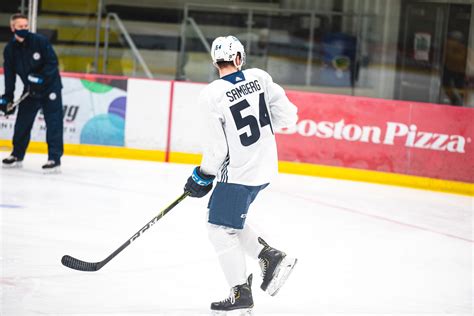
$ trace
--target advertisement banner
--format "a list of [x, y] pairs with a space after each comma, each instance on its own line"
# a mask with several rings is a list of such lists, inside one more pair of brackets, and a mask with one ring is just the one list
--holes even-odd
[[[474, 111], [469, 108], [423, 103], [315, 93], [286, 90], [288, 97], [298, 108], [298, 121], [296, 126], [277, 132], [277, 142], [280, 161], [295, 162], [378, 171], [456, 181], [474, 183], [474, 151], [472, 141], [474, 137]], [[205, 121], [205, 111], [199, 108], [197, 102], [199, 94], [206, 85], [192, 82], [176, 82], [108, 76], [63, 73], [64, 139], [65, 144], [87, 144], [158, 150], [175, 153], [198, 154], [202, 152], [202, 139], [201, 130], [195, 127]], [[11, 141], [16, 117], [12, 115], [8, 117], [0, 116], [0, 139]], [[37, 115], [32, 132], [32, 141], [44, 142], [46, 129], [42, 112]], [[16, 99], [20, 97], [22, 90], [21, 80], [17, 80]], [[0, 86], [4, 86], [4, 78], [0, 75]]]
[[[88, 144], [103, 145], [124, 146], [124, 135], [127, 88], [127, 78], [118, 78], [95, 76], [80, 74], [63, 74], [62, 79], [63, 87], [62, 94], [64, 117], [64, 142], [68, 144]], [[46, 138], [46, 126], [41, 109], [35, 120], [31, 134], [31, 140], [44, 142]], [[5, 117], [0, 115], [0, 139], [12, 139], [16, 114]], [[14, 98], [19, 98], [23, 89], [21, 81], [18, 77]], [[4, 77], [0, 75], [0, 86], [4, 87]]]
[[298, 107], [299, 120], [294, 128], [283, 130], [277, 137], [280, 160], [389, 172], [465, 182], [474, 182], [474, 152], [472, 142], [474, 135], [474, 113], [471, 109], [422, 103], [314, 93], [287, 91], [288, 98]]

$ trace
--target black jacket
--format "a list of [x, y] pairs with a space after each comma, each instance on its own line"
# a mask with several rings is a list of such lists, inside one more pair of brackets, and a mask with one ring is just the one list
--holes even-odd
[[[12, 101], [14, 97], [16, 75], [19, 75], [24, 85], [24, 92], [30, 91], [30, 96], [37, 98], [41, 98], [46, 96], [53, 91], [58, 92], [62, 87], [61, 79], [58, 68], [58, 59], [52, 47], [47, 38], [42, 35], [34, 33], [29, 33], [23, 42], [16, 41], [15, 37], [5, 46], [4, 55], [5, 97], [8, 101]], [[45, 81], [41, 84], [33, 84], [27, 80], [29, 74], [39, 76]]]

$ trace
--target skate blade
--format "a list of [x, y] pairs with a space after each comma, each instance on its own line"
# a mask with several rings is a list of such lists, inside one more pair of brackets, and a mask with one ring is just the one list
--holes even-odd
[[217, 311], [213, 310], [211, 311], [211, 315], [216, 316], [249, 316], [253, 315], [251, 307], [247, 309], [242, 309], [227, 311]]
[[275, 271], [274, 276], [271, 282], [270, 282], [266, 291], [270, 296], [275, 296], [284, 284], [288, 278], [297, 262], [297, 258], [291, 258], [285, 257]]
[[8, 169], [22, 168], [22, 162], [15, 162], [11, 164], [2, 164], [2, 168], [7, 169]]
[[60, 174], [61, 172], [61, 170], [59, 166], [57, 167], [56, 167], [48, 169], [43, 169], [43, 174]]

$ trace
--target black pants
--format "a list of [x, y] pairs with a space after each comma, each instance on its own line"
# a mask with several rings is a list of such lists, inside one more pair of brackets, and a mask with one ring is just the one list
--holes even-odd
[[15, 124], [13, 139], [13, 150], [12, 155], [23, 161], [23, 159], [30, 140], [31, 132], [35, 118], [40, 108], [42, 108], [46, 125], [46, 141], [48, 145], [48, 160], [52, 160], [60, 162], [60, 159], [63, 154], [63, 109], [61, 91], [59, 91], [40, 99], [36, 99], [29, 97], [24, 100], [18, 107], [18, 112]]

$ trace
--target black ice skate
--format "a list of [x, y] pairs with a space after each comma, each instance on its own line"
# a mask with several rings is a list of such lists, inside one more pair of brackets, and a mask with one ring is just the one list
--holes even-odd
[[262, 272], [263, 281], [260, 288], [272, 296], [276, 295], [280, 288], [281, 288], [292, 271], [298, 259], [287, 257], [285, 253], [269, 246], [260, 236], [257, 241], [264, 246], [259, 255], [259, 261]]
[[248, 278], [246, 283], [240, 285], [234, 286], [231, 290], [230, 296], [224, 300], [219, 302], [215, 302], [211, 303], [211, 307], [212, 315], [252, 315], [253, 301], [251, 288], [252, 280], [252, 274], [250, 274]]
[[59, 162], [52, 160], [48, 160], [48, 162], [44, 165], [42, 167], [43, 172], [46, 173], [60, 173], [60, 162]]
[[21, 168], [22, 166], [22, 160], [20, 160], [16, 157], [12, 155], [10, 155], [10, 156], [2, 160], [2, 167], [5, 168]]

